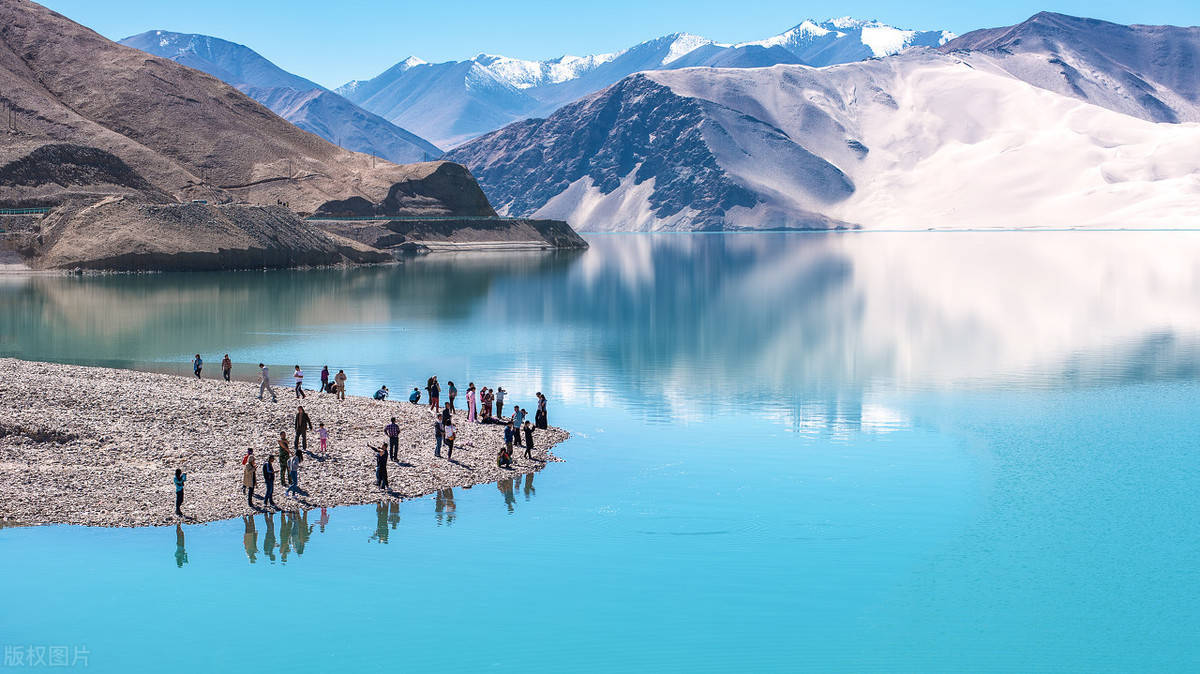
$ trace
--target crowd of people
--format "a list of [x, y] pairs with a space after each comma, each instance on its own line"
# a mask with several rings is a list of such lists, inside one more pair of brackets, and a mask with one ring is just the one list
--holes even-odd
[[[267, 452], [260, 466], [252, 448], [247, 448], [242, 458], [241, 486], [250, 507], [255, 508], [254, 500], [260, 472], [263, 480], [263, 507], [278, 508], [273, 497], [276, 474], [287, 497], [296, 499], [305, 494], [299, 487], [304, 454], [308, 453], [307, 437], [310, 430], [318, 435], [320, 459], [328, 458], [329, 433], [322, 421], [315, 426], [303, 406], [298, 406], [294, 416], [293, 439], [290, 444], [285, 431], [281, 431], [277, 440], [278, 452]], [[505, 468], [512, 468], [514, 447], [524, 448], [523, 458], [533, 460], [534, 430], [547, 428], [547, 398], [539, 391], [533, 421], [529, 420], [527, 410], [514, 403], [509, 418], [503, 416], [506, 392], [503, 387], [477, 389], [472, 381], [466, 389], [465, 423], [496, 424], [504, 426], [504, 444], [497, 450], [496, 465]], [[455, 424], [457, 389], [453, 381], [446, 381], [446, 404], [441, 403], [442, 388], [436, 375], [427, 380], [428, 407], [433, 417], [433, 456], [440, 459], [444, 448], [446, 461], [452, 461], [458, 430]], [[382, 430], [385, 440], [379, 444], [367, 443], [375, 461], [375, 486], [381, 490], [390, 491], [387, 472], [389, 461], [399, 463], [399, 426], [395, 416]], [[331, 379], [328, 367], [323, 365], [320, 376], [321, 384], [320, 393], [336, 395], [338, 400], [344, 400], [347, 377], [342, 369]], [[268, 392], [274, 402], [279, 401], [270, 380], [269, 366], [259, 362], [259, 401]], [[176, 494], [175, 513], [181, 517], [187, 473], [177, 468], [173, 480]], [[295, 399], [305, 399], [303, 370], [297, 364], [293, 372]], [[222, 361], [222, 376], [227, 383], [231, 381], [232, 362], [226, 353]], [[192, 363], [195, 377], [202, 378], [203, 360], [197, 353]], [[376, 391], [374, 399], [382, 402], [387, 400], [389, 392], [385, 384]], [[421, 389], [415, 386], [408, 399], [411, 404], [420, 405]]]

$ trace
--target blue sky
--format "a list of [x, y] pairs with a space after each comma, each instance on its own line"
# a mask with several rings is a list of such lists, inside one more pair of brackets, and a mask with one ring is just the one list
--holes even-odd
[[370, 78], [410, 54], [432, 61], [468, 58], [480, 52], [535, 59], [618, 50], [653, 37], [679, 31], [695, 33], [719, 41], [742, 41], [763, 38], [783, 31], [806, 18], [822, 19], [846, 15], [876, 19], [905, 28], [946, 29], [961, 33], [975, 28], [1014, 24], [1043, 9], [1125, 23], [1200, 25], [1200, 0], [1053, 1], [1046, 5], [1033, 0], [974, 2], [967, 0], [911, 0], [903, 3], [874, 0], [819, 1], [804, 3], [782, 0], [607, 0], [581, 3], [568, 0], [411, 1], [221, 0], [181, 3], [152, 0], [44, 0], [45, 5], [115, 40], [151, 29], [203, 33], [246, 44], [285, 69], [333, 88], [350, 79]]

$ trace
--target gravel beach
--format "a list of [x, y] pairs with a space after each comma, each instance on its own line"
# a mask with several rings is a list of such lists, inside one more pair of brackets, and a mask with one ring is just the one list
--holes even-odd
[[[360, 504], [422, 496], [443, 488], [493, 482], [542, 469], [547, 461], [558, 460], [549, 450], [570, 435], [556, 428], [534, 430], [534, 460], [520, 458], [524, 450], [515, 448], [513, 469], [497, 468], [494, 458], [503, 441], [503, 426], [468, 423], [462, 410], [454, 415], [458, 434], [453, 461], [434, 457], [433, 415], [426, 405], [349, 396], [344, 401], [309, 390], [305, 399], [296, 400], [288, 378], [275, 386], [278, 402], [257, 400], [258, 384], [101, 368], [0, 359], [0, 486], [0, 519], [27, 524], [67, 523], [100, 526], [144, 526], [215, 521], [253, 513], [241, 489], [243, 453], [251, 446], [259, 463], [257, 495], [262, 496], [261, 459], [278, 452], [277, 439], [282, 430], [292, 442], [297, 405], [302, 403], [314, 425], [300, 470], [301, 496], [290, 499], [276, 477], [274, 500], [280, 509]], [[398, 462], [388, 461], [389, 491], [374, 487], [375, 460], [365, 444], [387, 442], [383, 429], [394, 415], [400, 428]], [[173, 474], [177, 466], [187, 473], [183, 519], [175, 517]], [[315, 426], [323, 421], [330, 434], [328, 458], [321, 458]]]

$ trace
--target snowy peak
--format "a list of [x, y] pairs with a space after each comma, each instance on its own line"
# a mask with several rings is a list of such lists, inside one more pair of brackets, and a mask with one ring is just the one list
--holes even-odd
[[687, 33], [677, 33], [663, 38], [669, 40], [669, 46], [666, 54], [661, 61], [662, 65], [667, 65], [700, 48], [708, 45], [715, 44], [714, 42], [705, 38], [695, 35]]
[[939, 46], [954, 38], [954, 34], [947, 31], [924, 31], [901, 29], [873, 20], [863, 20], [850, 17], [841, 17], [818, 23], [810, 18], [777, 36], [758, 41], [743, 43], [735, 46], [783, 47], [805, 62], [815, 66], [825, 66], [873, 57], [877, 58], [891, 55], [913, 46]]

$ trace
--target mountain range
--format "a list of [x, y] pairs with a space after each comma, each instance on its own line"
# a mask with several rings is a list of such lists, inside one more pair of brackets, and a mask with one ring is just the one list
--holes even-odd
[[452, 147], [471, 138], [523, 118], [548, 114], [565, 104], [606, 87], [636, 72], [697, 67], [750, 68], [786, 64], [823, 66], [894, 54], [910, 46], [938, 46], [954, 36], [946, 31], [913, 31], [846, 17], [823, 22], [806, 21], [777, 36], [756, 42], [724, 44], [684, 32], [652, 39], [619, 52], [584, 56], [564, 56], [545, 61], [531, 61], [486, 54], [464, 61], [429, 63], [415, 57], [408, 57], [372, 79], [351, 81], [336, 91], [357, 104], [444, 147]]
[[1195, 225], [1200, 201], [1200, 158], [1188, 148], [1200, 147], [1200, 126], [1188, 122], [1200, 119], [1200, 28], [1120, 25], [1043, 12], [1018, 25], [969, 33], [934, 49], [910, 50], [887, 58], [815, 68], [790, 63], [751, 69], [693, 68], [637, 73], [540, 119], [523, 120], [454, 148], [446, 158], [469, 165], [501, 213], [566, 218], [583, 230], [695, 230], [768, 228]]
[[[133, 270], [252, 268], [392, 260], [392, 251], [320, 227], [299, 215], [344, 208], [345, 203], [377, 217], [406, 217], [408, 224], [385, 244], [412, 243], [429, 220], [438, 223], [438, 240], [454, 243], [457, 230], [466, 229], [475, 241], [515, 241], [532, 245], [558, 245], [541, 237], [552, 235], [567, 245], [580, 245], [576, 235], [560, 223], [534, 223], [528, 227], [492, 218], [495, 214], [471, 174], [463, 166], [442, 161], [400, 165], [343, 149], [295, 126], [231, 86], [198, 70], [114, 42], [29, 0], [0, 0], [0, 104], [8, 125], [0, 134], [0, 204], [4, 209], [0, 245], [6, 259], [14, 253], [35, 267]], [[452, 218], [478, 220], [487, 226], [459, 226]]]
[[125, 38], [119, 43], [168, 59], [209, 74], [233, 86], [300, 128], [348, 149], [373, 155], [397, 163], [425, 161], [439, 157], [443, 152], [431, 143], [375, 114], [368, 112], [342, 97], [311, 81], [283, 70], [248, 47], [210, 36], [155, 30]]

